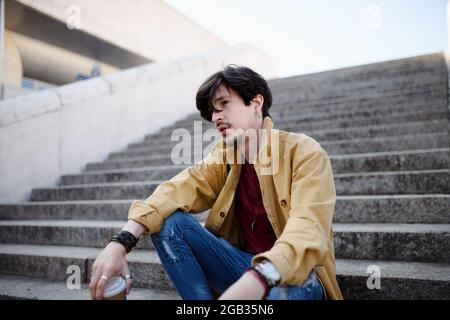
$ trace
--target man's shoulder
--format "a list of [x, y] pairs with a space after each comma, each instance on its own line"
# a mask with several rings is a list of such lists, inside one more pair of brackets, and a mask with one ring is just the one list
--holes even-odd
[[280, 138], [280, 142], [285, 144], [285, 148], [289, 149], [296, 148], [302, 155], [306, 155], [312, 153], [316, 151], [324, 151], [320, 143], [311, 137], [305, 134], [279, 130]]

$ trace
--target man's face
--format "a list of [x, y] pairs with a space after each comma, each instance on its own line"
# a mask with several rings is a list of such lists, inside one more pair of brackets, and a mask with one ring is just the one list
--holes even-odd
[[251, 101], [249, 106], [246, 106], [242, 99], [234, 90], [223, 85], [220, 85], [216, 91], [212, 99], [213, 110], [212, 115], [212, 121], [220, 133], [224, 138], [226, 143], [229, 145], [233, 143], [245, 132], [250, 129], [260, 129], [262, 126], [262, 116], [261, 112], [263, 103], [263, 97], [259, 94]]

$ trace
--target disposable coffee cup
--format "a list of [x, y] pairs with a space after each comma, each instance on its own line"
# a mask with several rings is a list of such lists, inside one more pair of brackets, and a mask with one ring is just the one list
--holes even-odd
[[104, 295], [104, 300], [126, 300], [126, 281], [121, 277], [111, 277], [107, 282], [106, 286], [105, 287], [103, 297]]

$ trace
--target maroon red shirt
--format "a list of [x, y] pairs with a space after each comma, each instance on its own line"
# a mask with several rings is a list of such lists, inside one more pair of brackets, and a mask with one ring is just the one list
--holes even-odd
[[243, 250], [253, 253], [260, 253], [271, 249], [277, 239], [269, 220], [263, 204], [258, 177], [252, 164], [245, 163], [241, 167], [241, 171], [239, 183], [236, 191], [234, 209], [243, 230], [245, 242]]

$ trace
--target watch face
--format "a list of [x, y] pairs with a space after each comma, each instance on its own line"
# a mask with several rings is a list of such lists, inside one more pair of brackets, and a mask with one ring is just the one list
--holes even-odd
[[273, 264], [269, 262], [267, 262], [262, 265], [264, 272], [267, 276], [269, 278], [275, 281], [277, 281], [280, 279], [280, 275]]

